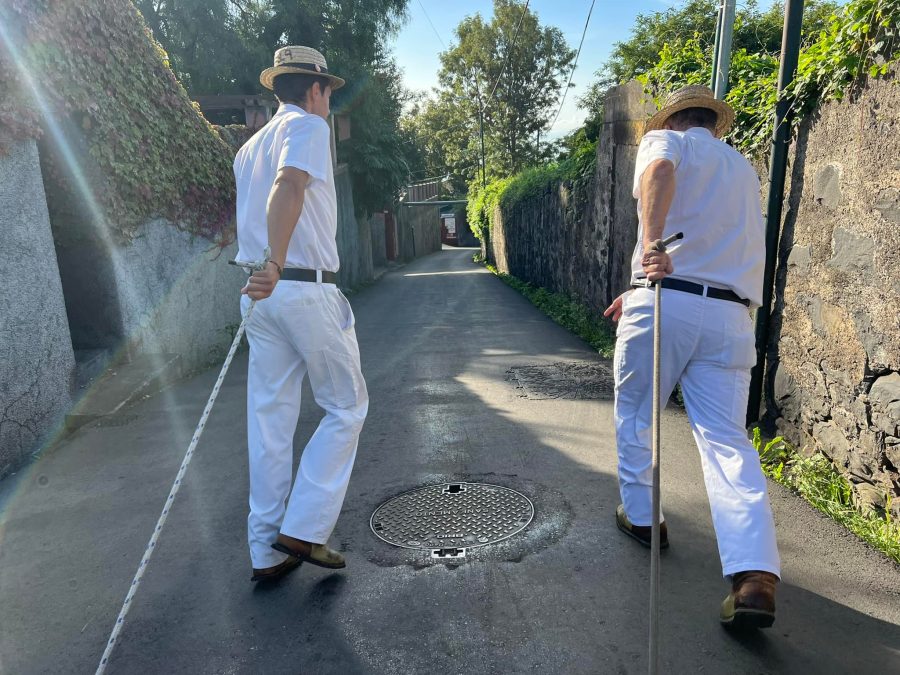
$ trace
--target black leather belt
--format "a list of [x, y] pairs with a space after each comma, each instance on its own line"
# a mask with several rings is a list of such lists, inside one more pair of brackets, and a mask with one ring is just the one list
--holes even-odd
[[[750, 301], [739, 296], [731, 290], [723, 289], [707, 286], [705, 295], [704, 293], [704, 285], [669, 277], [665, 277], [661, 282], [662, 287], [666, 288], [717, 299], [732, 301], [749, 307]], [[633, 284], [632, 288], [644, 288], [648, 286], [643, 284]], [[658, 282], [648, 282], [649, 286], [653, 286]]]
[[[285, 267], [280, 277], [281, 280], [288, 281], [317, 282], [317, 271], [308, 269], [296, 268], [291, 268]], [[337, 274], [329, 271], [321, 271], [321, 277], [322, 283], [336, 284], [337, 278]]]

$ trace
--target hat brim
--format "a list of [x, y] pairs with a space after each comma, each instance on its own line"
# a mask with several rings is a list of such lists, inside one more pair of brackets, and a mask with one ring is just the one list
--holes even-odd
[[306, 74], [326, 78], [330, 81], [332, 90], [336, 90], [344, 86], [345, 80], [337, 76], [308, 69], [291, 66], [275, 66], [265, 69], [260, 75], [260, 82], [266, 89], [273, 90], [275, 77], [282, 74]]
[[716, 133], [720, 137], [730, 130], [733, 125], [735, 117], [735, 112], [726, 102], [708, 97], [697, 97], [684, 100], [674, 104], [664, 107], [646, 121], [644, 129], [645, 133], [651, 131], [663, 129], [665, 123], [673, 114], [688, 108], [699, 107], [713, 110], [717, 115]]

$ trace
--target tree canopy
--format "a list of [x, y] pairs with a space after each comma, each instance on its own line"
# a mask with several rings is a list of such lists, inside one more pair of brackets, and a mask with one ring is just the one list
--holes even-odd
[[[710, 51], [714, 41], [719, 0], [687, 0], [683, 4], [657, 12], [637, 16], [630, 38], [615, 44], [608, 60], [596, 74], [597, 79], [579, 100], [582, 106], [589, 111], [589, 119], [599, 118], [602, 109], [602, 101], [607, 89], [614, 85], [626, 82], [647, 72], [655, 66], [665, 45], [677, 45], [696, 38], [701, 50]], [[736, 14], [733, 38], [733, 50], [754, 53], [776, 54], [780, 51], [784, 16], [784, 4], [778, 2], [761, 11], [757, 0], [748, 0], [739, 4]], [[809, 0], [805, 3], [803, 32], [806, 40], [817, 37], [820, 31], [827, 28], [829, 17], [837, 11], [842, 3], [832, 0]]]
[[408, 0], [367, 0], [361, 3], [336, 0], [135, 0], [155, 36], [168, 53], [173, 70], [191, 95], [241, 93], [253, 94], [264, 92], [258, 80], [260, 71], [272, 64], [273, 53], [280, 45], [301, 44], [313, 47], [325, 54], [331, 70], [347, 80], [347, 85], [332, 96], [332, 110], [350, 116], [352, 138], [338, 145], [338, 160], [347, 162], [353, 179], [355, 204], [360, 211], [372, 212], [384, 208], [407, 180], [409, 172], [398, 123], [407, 94], [402, 88], [399, 72], [384, 43], [395, 32], [404, 19]]
[[423, 172], [435, 175], [449, 173], [457, 191], [464, 191], [464, 185], [478, 176], [481, 151], [479, 116], [483, 115], [487, 177], [509, 175], [540, 159], [543, 155], [537, 136], [550, 124], [574, 56], [558, 27], [542, 26], [536, 15], [519, 0], [494, 0], [493, 15], [489, 21], [477, 14], [465, 18], [455, 29], [456, 43], [441, 54], [439, 84], [432, 98], [417, 101], [404, 125], [423, 150]]

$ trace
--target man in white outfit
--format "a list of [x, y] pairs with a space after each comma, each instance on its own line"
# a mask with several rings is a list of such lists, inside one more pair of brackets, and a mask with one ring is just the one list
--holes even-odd
[[[339, 263], [336, 241], [337, 211], [328, 117], [331, 91], [345, 84], [343, 80], [329, 73], [324, 56], [308, 47], [285, 47], [275, 52], [275, 66], [262, 72], [260, 82], [275, 93], [281, 104], [273, 118], [238, 151], [234, 164], [237, 192], [238, 261], [245, 264], [264, 259], [266, 247], [271, 251], [264, 269], [255, 271], [242, 291], [241, 310], [245, 315], [251, 299], [258, 301], [247, 327], [250, 350], [247, 393], [250, 500], [248, 535], [254, 581], [277, 579], [305, 561], [332, 569], [345, 567], [344, 556], [326, 546], [341, 510], [368, 407], [368, 396], [361, 370], [352, 309], [334, 282]], [[291, 485], [294, 436], [300, 410], [302, 382], [308, 374], [316, 402], [326, 413], [303, 452], [293, 489]]]
[[[638, 201], [640, 228], [632, 262], [632, 289], [616, 299], [604, 314], [619, 322], [614, 367], [616, 390], [615, 415], [622, 503], [616, 513], [618, 528], [644, 545], [650, 546], [652, 472], [651, 444], [654, 283], [663, 284], [660, 393], [663, 406], [678, 382], [700, 454], [724, 576], [731, 579], [732, 589], [721, 608], [720, 619], [724, 625], [737, 628], [769, 627], [775, 619], [775, 586], [781, 572], [773, 519], [758, 455], [748, 439], [745, 422], [751, 368], [755, 362], [754, 333], [748, 308], [761, 305], [765, 246], [757, 174], [745, 158], [718, 138], [730, 128], [735, 114], [706, 87], [690, 85], [673, 94], [662, 109], [648, 121], [637, 155], [633, 194]], [[653, 242], [681, 231], [685, 237], [668, 252], [654, 250]], [[661, 513], [661, 547], [668, 546], [667, 530]]]

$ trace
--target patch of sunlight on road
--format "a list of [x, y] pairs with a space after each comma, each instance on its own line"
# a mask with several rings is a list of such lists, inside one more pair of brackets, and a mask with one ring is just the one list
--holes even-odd
[[[471, 397], [480, 401], [484, 406], [513, 425], [525, 427], [534, 439], [536, 447], [519, 449], [523, 464], [527, 465], [532, 453], [542, 447], [552, 449], [573, 462], [593, 471], [598, 470], [595, 448], [598, 442], [603, 442], [602, 428], [586, 426], [584, 420], [597, 419], [596, 404], [603, 402], [570, 400], [528, 401], [515, 395], [515, 387], [509, 382], [492, 379], [477, 371], [464, 371], [452, 379], [463, 386]], [[562, 402], [567, 409], [564, 413], [558, 405]], [[558, 423], [549, 422], [549, 418], [557, 418]]]
[[402, 275], [405, 277], [414, 277], [437, 276], [471, 274], [491, 274], [487, 269], [473, 269], [471, 270], [445, 271], [437, 272], [410, 273]]

